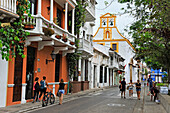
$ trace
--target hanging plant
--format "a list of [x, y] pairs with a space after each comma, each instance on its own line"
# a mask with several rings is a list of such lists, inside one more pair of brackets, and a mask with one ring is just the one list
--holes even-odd
[[2, 27], [0, 22], [0, 54], [2, 55], [2, 59], [7, 61], [11, 60], [9, 58], [10, 54], [12, 57], [16, 57], [16, 52], [19, 55], [23, 56], [21, 57], [23, 58], [25, 57], [24, 53], [24, 49], [25, 39], [26, 41], [28, 34], [29, 36], [29, 32], [26, 32], [23, 28], [22, 20], [24, 19], [24, 13], [27, 13], [30, 18], [31, 16], [31, 14], [29, 14], [29, 10], [30, 6], [29, 2], [26, 0], [17, 0], [17, 13], [19, 16], [13, 23], [9, 23], [12, 25], [10, 26], [8, 26]]
[[54, 34], [54, 30], [51, 30], [53, 29], [43, 27], [43, 31], [45, 36], [52, 36]]

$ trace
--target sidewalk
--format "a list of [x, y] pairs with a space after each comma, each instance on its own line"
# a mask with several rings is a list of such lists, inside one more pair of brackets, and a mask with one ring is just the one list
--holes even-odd
[[[11, 106], [3, 107], [5, 108], [0, 108], [0, 113], [14, 113], [18, 112], [19, 113], [23, 113], [27, 111], [34, 110], [32, 109], [37, 109], [42, 107], [42, 103], [41, 102], [31, 103], [33, 102], [29, 102], [24, 104], [19, 104]], [[100, 91], [105, 89], [112, 88], [110, 87], [107, 87], [103, 88], [99, 88], [87, 90], [76, 93], [65, 95], [64, 96], [63, 102], [64, 101], [65, 101], [80, 97], [88, 94], [94, 92]], [[55, 104], [51, 104], [54, 105], [55, 105], [59, 103], [58, 101], [59, 99], [57, 96], [56, 99]]]
[[151, 96], [147, 96], [147, 95], [149, 91], [148, 87], [145, 87], [145, 89], [143, 93], [144, 93], [143, 97], [144, 95], [144, 101], [142, 102], [144, 102], [143, 106], [144, 110], [143, 108], [143, 113], [167, 113], [165, 109], [164, 108], [161, 103], [159, 104], [157, 104], [157, 103], [153, 101], [153, 98], [151, 102], [150, 97]]

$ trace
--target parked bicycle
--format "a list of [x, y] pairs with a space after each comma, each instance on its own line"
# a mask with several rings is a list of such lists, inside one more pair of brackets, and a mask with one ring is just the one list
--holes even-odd
[[45, 95], [43, 96], [42, 103], [42, 107], [49, 105], [48, 104], [48, 103], [53, 104], [54, 104], [55, 100], [55, 97], [53, 93], [52, 94], [52, 89], [48, 87], [50, 90], [50, 92], [47, 91]]

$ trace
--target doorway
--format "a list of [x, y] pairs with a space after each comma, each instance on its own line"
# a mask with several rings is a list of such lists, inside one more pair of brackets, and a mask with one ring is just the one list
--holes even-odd
[[35, 52], [36, 48], [31, 47], [27, 47], [27, 65], [26, 80], [27, 85], [26, 88], [26, 99], [31, 99], [33, 96], [33, 85], [34, 79], [33, 81], [34, 77], [34, 66], [35, 56]]
[[95, 83], [96, 79], [95, 81], [96, 75], [96, 67], [98, 67], [94, 65], [94, 69], [93, 78], [93, 88], [95, 88]]
[[56, 58], [55, 69], [55, 82], [59, 82], [59, 78], [60, 70], [60, 66], [61, 60], [60, 62], [61, 58], [61, 55], [60, 54], [56, 54]]
[[13, 95], [13, 102], [17, 101], [21, 101], [21, 97], [22, 85], [22, 72], [23, 64], [23, 60], [20, 54], [19, 56], [16, 52], [15, 64], [14, 77], [14, 82], [15, 86], [14, 84]]

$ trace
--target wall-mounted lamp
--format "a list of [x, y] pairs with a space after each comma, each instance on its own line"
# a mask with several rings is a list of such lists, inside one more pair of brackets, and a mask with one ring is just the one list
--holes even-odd
[[50, 60], [46, 59], [46, 64], [48, 64], [48, 62], [54, 62], [55, 57], [56, 59], [56, 53], [55, 55], [53, 50], [51, 54], [50, 53], [52, 60]]
[[50, 7], [51, 6], [47, 7], [48, 13], [49, 16], [50, 12]]

